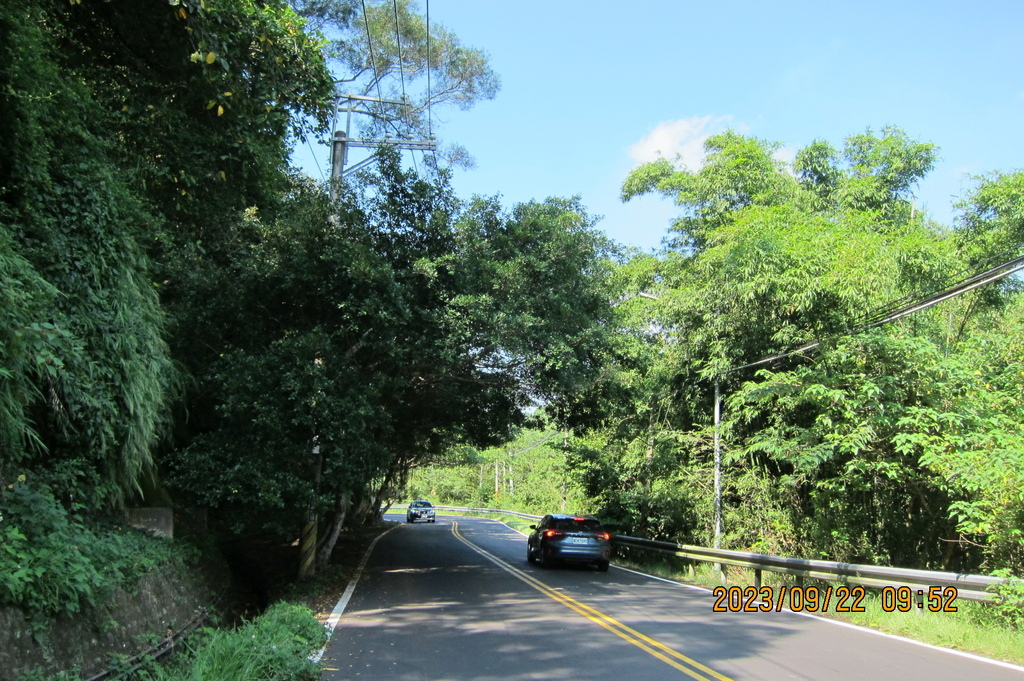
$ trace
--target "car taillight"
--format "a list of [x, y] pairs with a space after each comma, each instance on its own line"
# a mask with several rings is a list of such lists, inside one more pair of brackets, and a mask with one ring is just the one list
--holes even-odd
[[557, 530], [548, 530], [543, 534], [547, 537], [552, 537], [563, 536], [565, 533]]
[[595, 536], [597, 539], [606, 540], [610, 540], [610, 534], [606, 532], [602, 532], [600, 533], [596, 533]]

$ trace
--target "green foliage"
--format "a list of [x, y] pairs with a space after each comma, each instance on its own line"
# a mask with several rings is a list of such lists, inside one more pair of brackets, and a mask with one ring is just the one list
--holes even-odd
[[960, 211], [958, 236], [963, 248], [969, 255], [972, 261], [985, 262], [994, 257], [999, 258], [1018, 249], [1024, 241], [1024, 171], [1009, 173], [993, 173], [975, 178], [975, 185], [965, 198], [956, 204]]
[[330, 206], [322, 189], [296, 179], [282, 209], [263, 217], [251, 210], [233, 227], [237, 242], [246, 247], [192, 253], [177, 290], [175, 346], [203, 387], [190, 407], [192, 428], [187, 445], [169, 457], [174, 485], [194, 502], [219, 508], [221, 519], [238, 529], [258, 524], [289, 536], [307, 508], [341, 519], [352, 509], [347, 522], [363, 522], [382, 500], [401, 490], [410, 469], [459, 445], [486, 447], [505, 441], [539, 400], [552, 401], [588, 382], [600, 371], [609, 303], [601, 284], [607, 270], [605, 245], [576, 201], [551, 200], [503, 210], [493, 201], [478, 201], [464, 210], [443, 179], [431, 183], [400, 167], [396, 153], [383, 153], [377, 172], [365, 173]]
[[334, 84], [325, 67], [321, 40], [304, 30], [304, 22], [283, 2], [177, 0], [167, 3], [54, 3], [31, 0], [0, 9], [0, 127], [6, 147], [0, 162], [0, 269], [4, 277], [0, 323], [0, 455], [64, 500], [100, 509], [141, 493], [140, 480], [154, 477], [153, 452], [165, 434], [179, 375], [172, 367], [158, 291], [171, 301], [191, 252], [235, 246], [227, 218], [254, 204], [272, 207], [285, 187], [289, 137], [325, 128]]
[[283, 189], [289, 137], [324, 130], [330, 117], [333, 85], [321, 52], [322, 40], [304, 30], [304, 21], [282, 0], [255, 3], [248, 0], [227, 0], [210, 4], [199, 0], [175, 0], [162, 3], [132, 3], [124, 6], [95, 2], [70, 5], [61, 18], [67, 68], [88, 83], [105, 113], [110, 132], [126, 158], [131, 158], [134, 184], [170, 224], [153, 226], [146, 235], [160, 260], [174, 256], [175, 245], [217, 242], [221, 236], [223, 220], [248, 206], [270, 204]]
[[777, 206], [792, 200], [798, 192], [797, 184], [792, 177], [782, 171], [784, 165], [773, 156], [779, 145], [747, 137], [730, 131], [710, 137], [705, 143], [706, 161], [699, 171], [676, 170], [663, 158], [633, 170], [623, 185], [622, 198], [628, 200], [639, 195], [655, 191], [674, 198], [677, 203], [686, 207], [686, 213], [672, 226], [682, 237], [681, 246], [700, 248], [706, 243], [710, 231], [724, 224], [733, 212], [749, 206]]
[[437, 504], [508, 509], [540, 515], [552, 512], [592, 512], [596, 509], [576, 483], [564, 449], [566, 434], [556, 430], [537, 430], [528, 428], [523, 430], [511, 441], [502, 446], [479, 451], [467, 449], [455, 456], [433, 461], [429, 465], [415, 469], [410, 476], [406, 491], [409, 498], [427, 498]]
[[[357, 504], [364, 516], [418, 457], [434, 455], [455, 442], [494, 443], [522, 418], [522, 409], [534, 394], [551, 394], [580, 378], [573, 364], [584, 330], [557, 348], [548, 361], [494, 380], [470, 358], [483, 315], [462, 315], [450, 302], [490, 284], [462, 276], [456, 223], [457, 202], [442, 179], [433, 185], [400, 170], [393, 154], [381, 173], [345, 189], [340, 204], [329, 206], [324, 189], [288, 175], [290, 144], [327, 128], [336, 84], [327, 67], [328, 45], [285, 0], [174, 0], [152, 3], [26, 1], [0, 9], [0, 262], [0, 482], [25, 478], [52, 503], [50, 519], [64, 540], [79, 536], [79, 512], [100, 513], [160, 482], [154, 451], [177, 449], [159, 458], [189, 488], [189, 501], [226, 509], [227, 523], [240, 527], [266, 509], [266, 523], [289, 533], [301, 512]], [[454, 35], [433, 25], [428, 55], [425, 21], [404, 1], [399, 8], [369, 2], [375, 38], [386, 38], [387, 10], [400, 11], [406, 54], [395, 63], [397, 44], [378, 53], [384, 69], [430, 70], [435, 78], [432, 99], [465, 105], [494, 94], [498, 84], [482, 52], [462, 47]], [[36, 610], [50, 608], [58, 592], [88, 597], [104, 578], [66, 549], [35, 554], [27, 520], [10, 528], [8, 550], [28, 568], [11, 573], [10, 592]], [[345, 25], [352, 6], [298, 1], [304, 15]], [[71, 585], [50, 586], [44, 565], [61, 560]], [[358, 55], [361, 29], [345, 37], [359, 78], [366, 55]], [[580, 321], [567, 315], [545, 331], [552, 337]], [[535, 338], [515, 349], [520, 355], [546, 347]], [[575, 206], [553, 208], [551, 221], [563, 220]], [[531, 244], [522, 235], [509, 249]]]
[[[4, 387], [3, 431], [12, 435], [1, 444], [6, 459], [50, 482], [58, 494], [71, 493], [92, 504], [116, 503], [136, 489], [138, 478], [151, 463], [150, 451], [166, 418], [167, 393], [173, 378], [162, 334], [163, 320], [137, 238], [152, 218], [131, 189], [125, 172], [110, 160], [116, 149], [105, 136], [106, 112], [96, 102], [87, 83], [66, 70], [60, 43], [60, 13], [41, 3], [31, 2], [0, 10], [0, 31], [6, 35], [0, 78], [3, 83], [0, 125], [11, 145], [0, 166], [0, 242], [5, 274], [11, 274], [13, 286], [5, 291], [2, 369], [11, 382]], [[70, 476], [52, 474], [73, 462], [78, 471]]]
[[45, 311], [52, 304], [56, 291], [32, 267], [30, 263], [16, 253], [10, 235], [5, 231], [0, 231], [0, 277], [4, 282], [0, 295], [0, 364], [0, 444], [3, 460], [16, 464], [21, 463], [31, 449], [42, 447], [42, 442], [26, 409], [27, 405], [40, 398], [39, 380], [44, 376], [51, 380], [56, 378], [63, 366], [58, 345], [67, 338], [66, 334], [45, 319]]
[[623, 184], [623, 198], [656, 191], [674, 198], [684, 212], [676, 226], [684, 238], [658, 260], [620, 267], [622, 281], [657, 298], [623, 314], [624, 340], [616, 346], [616, 364], [588, 394], [592, 410], [606, 417], [599, 430], [575, 441], [576, 462], [584, 487], [630, 527], [682, 540], [710, 541], [713, 512], [710, 493], [713, 392], [717, 383], [723, 394], [725, 545], [842, 560], [967, 569], [1021, 567], [1020, 394], [1018, 285], [1012, 282], [964, 295], [880, 329], [870, 327], [889, 310], [967, 278], [964, 263], [998, 262], [1015, 248], [1020, 209], [1018, 174], [986, 176], [962, 204], [961, 228], [956, 233], [925, 221], [913, 208], [913, 187], [935, 165], [936, 146], [915, 141], [894, 127], [849, 137], [840, 151], [820, 139], [797, 153], [792, 175], [772, 155], [778, 145], [729, 133], [710, 138], [703, 168], [679, 171], [664, 159], [636, 168]]
[[941, 364], [943, 373], [939, 382], [946, 395], [941, 409], [919, 409], [911, 415], [923, 431], [916, 437], [900, 444], [919, 453], [923, 463], [943, 477], [943, 487], [955, 498], [949, 509], [961, 533], [986, 546], [991, 568], [1024, 566], [1024, 483], [1021, 476], [1024, 469], [1021, 398], [1024, 391], [1024, 364], [1020, 361], [1022, 300], [1017, 295], [1000, 315], [990, 315], [963, 344], [961, 352]]
[[949, 502], [941, 487], [941, 482], [915, 452], [899, 445], [918, 435], [923, 427], [912, 418], [922, 409], [947, 408], [951, 385], [943, 380], [936, 348], [918, 338], [895, 339], [872, 333], [835, 344], [822, 354], [821, 362], [781, 372], [762, 370], [756, 382], [746, 382], [730, 403], [736, 424], [757, 423], [759, 429], [747, 438], [744, 453], [764, 469], [778, 471], [784, 484], [798, 487], [804, 499], [797, 527], [822, 554], [836, 560], [904, 565], [918, 563], [939, 566], [951, 560], [943, 552], [941, 538], [950, 537], [952, 528], [946, 512]]
[[515, 380], [522, 400], [549, 402], [592, 379], [599, 370], [607, 342], [601, 324], [611, 317], [606, 283], [610, 267], [610, 243], [594, 229], [594, 223], [578, 200], [551, 199], [518, 205], [506, 214], [495, 200], [478, 199], [472, 202], [456, 227], [465, 289], [453, 302], [455, 320], [472, 345], [477, 365]]
[[10, 486], [0, 500], [0, 534], [3, 540], [0, 552], [0, 604], [20, 607], [35, 623], [60, 613], [79, 613], [89, 606], [97, 606], [117, 587], [129, 589], [146, 573], [170, 560], [172, 552], [168, 542], [152, 538], [141, 532], [93, 523], [87, 525], [80, 517], [65, 510], [46, 487], [19, 481]]
[[[344, 92], [388, 100], [365, 108], [369, 115], [357, 117], [358, 130], [347, 130], [348, 136], [377, 137], [409, 134], [423, 140], [437, 131], [436, 111], [449, 104], [466, 111], [481, 100], [493, 99], [500, 87], [500, 79], [491, 68], [485, 51], [463, 45], [458, 37], [435, 20], [429, 23], [414, 0], [367, 0], [361, 3], [350, 0], [292, 0], [292, 5], [315, 26], [333, 38], [326, 50], [338, 71], [337, 75]], [[438, 153], [455, 165], [472, 166], [472, 158], [459, 145], [444, 145]]]
[[212, 679], [227, 681], [311, 681], [320, 678], [321, 668], [307, 658], [327, 641], [326, 631], [309, 609], [298, 605], [280, 602], [269, 607], [263, 614], [233, 630], [205, 629], [188, 641], [189, 650], [184, 658], [174, 662], [169, 667], [155, 667], [140, 673], [140, 677], [154, 681], [198, 681]]
[[841, 207], [856, 210], [879, 212], [885, 219], [902, 223], [910, 218], [909, 201], [912, 197], [911, 188], [932, 169], [937, 158], [937, 147], [933, 144], [911, 141], [904, 131], [892, 127], [885, 127], [880, 138], [869, 131], [847, 138], [844, 155], [849, 164], [845, 179], [837, 189], [838, 202]]
[[884, 231], [909, 223], [914, 216], [911, 188], [932, 168], [937, 157], [937, 149], [933, 144], [914, 142], [899, 128], [888, 127], [877, 137], [871, 131], [848, 137], [842, 155], [826, 142], [818, 140], [798, 152], [793, 167], [796, 177], [788, 172], [785, 164], [774, 156], [780, 144], [746, 137], [731, 131], [709, 137], [705, 144], [706, 159], [699, 171], [678, 170], [665, 158], [635, 168], [624, 182], [621, 195], [624, 201], [653, 191], [673, 198], [685, 211], [672, 228], [681, 235], [675, 246], [690, 249], [704, 249], [715, 230], [726, 225], [746, 208], [783, 206], [829, 213], [836, 211], [859, 211], [877, 216]]
[[[392, 423], [375, 419], [374, 412], [387, 397], [386, 388], [401, 389], [380, 365], [390, 358], [397, 326], [408, 311], [387, 260], [371, 251], [372, 229], [354, 206], [338, 222], [330, 222], [326, 197], [318, 188], [297, 181], [282, 211], [266, 223], [252, 210], [233, 228], [237, 239], [248, 246], [217, 253], [196, 250], [184, 264], [173, 302], [177, 318], [175, 346], [201, 387], [192, 400], [189, 441], [169, 457], [174, 485], [192, 502], [219, 508], [225, 521], [241, 528], [253, 520], [287, 534], [312, 496], [311, 453], [315, 438], [326, 464], [323, 473], [338, 487], [360, 486], [388, 463], [388, 452], [374, 441], [388, 433]], [[380, 371], [363, 369], [364, 362]]]
[[993, 576], [1002, 577], [1005, 581], [988, 589], [997, 595], [997, 602], [986, 608], [972, 611], [976, 618], [984, 625], [993, 625], [1020, 631], [1024, 631], [1024, 581], [1007, 570], [998, 570], [993, 572]]

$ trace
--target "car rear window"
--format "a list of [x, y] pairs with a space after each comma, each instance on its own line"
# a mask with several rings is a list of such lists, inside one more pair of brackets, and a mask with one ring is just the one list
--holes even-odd
[[590, 532], [603, 531], [603, 527], [597, 519], [579, 519], [570, 518], [566, 519], [554, 519], [554, 528], [565, 531], [583, 531]]

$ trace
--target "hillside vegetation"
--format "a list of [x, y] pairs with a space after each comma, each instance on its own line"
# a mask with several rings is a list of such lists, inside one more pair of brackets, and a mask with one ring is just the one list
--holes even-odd
[[1024, 484], [1022, 312], [1019, 277], [992, 278], [1018, 266], [1024, 226], [1024, 173], [994, 173], [980, 178], [960, 204], [957, 225], [939, 225], [914, 209], [911, 190], [933, 165], [938, 149], [893, 128], [850, 136], [840, 150], [821, 140], [800, 151], [791, 167], [775, 158], [776, 144], [727, 132], [708, 139], [704, 167], [686, 172], [663, 160], [636, 167], [623, 184], [623, 199], [653, 192], [672, 197], [683, 209], [663, 254], [625, 257], [613, 270], [617, 324], [614, 350], [599, 379], [564, 405], [550, 405], [547, 412], [567, 425], [561, 436], [528, 455], [532, 435], [504, 449], [459, 455], [453, 465], [418, 473], [413, 489], [459, 502], [495, 503], [542, 513], [566, 507], [595, 512], [626, 533], [702, 545], [715, 542], [715, 403], [720, 394], [721, 546], [790, 556], [972, 572], [1019, 573], [1024, 565]]
[[[484, 54], [418, 14], [412, 2], [354, 2], [25, 0], [0, 6], [0, 590], [0, 602], [35, 616], [72, 613], [147, 568], [128, 560], [136, 537], [124, 529], [124, 508], [145, 505], [208, 513], [215, 538], [293, 543], [304, 526], [316, 531], [314, 570], [326, 567], [344, 530], [374, 522], [385, 505], [412, 492], [544, 512], [561, 509], [599, 512], [624, 533], [786, 555], [973, 572], [1024, 571], [1024, 301], [1017, 276], [994, 278], [1016, 266], [1024, 236], [1024, 172], [996, 172], [976, 178], [952, 226], [937, 224], [913, 205], [913, 188], [933, 167], [939, 149], [894, 127], [811, 144], [790, 164], [776, 158], [777, 143], [728, 132], [709, 138], [703, 167], [683, 171], [664, 159], [633, 169], [622, 186], [623, 200], [655, 192], [676, 201], [681, 211], [663, 253], [640, 255], [609, 242], [579, 200], [555, 197], [505, 207], [498, 197], [457, 197], [437, 156], [419, 171], [405, 167], [397, 150], [382, 148], [374, 165], [329, 186], [290, 167], [290, 150], [329, 131], [338, 81], [397, 98], [385, 79], [401, 70], [410, 84], [432, 72], [434, 93], [377, 113], [363, 133], [423, 132], [427, 102], [465, 107], [495, 95], [499, 83]], [[402, 15], [403, 44], [369, 48]], [[716, 533], [716, 440], [720, 462], [722, 533]]]

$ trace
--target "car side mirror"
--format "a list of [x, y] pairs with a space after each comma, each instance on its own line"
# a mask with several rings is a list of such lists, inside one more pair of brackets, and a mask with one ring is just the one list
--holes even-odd
[[537, 526], [535, 525], [531, 525], [530, 524], [529, 529], [533, 529], [533, 530], [537, 529]]

